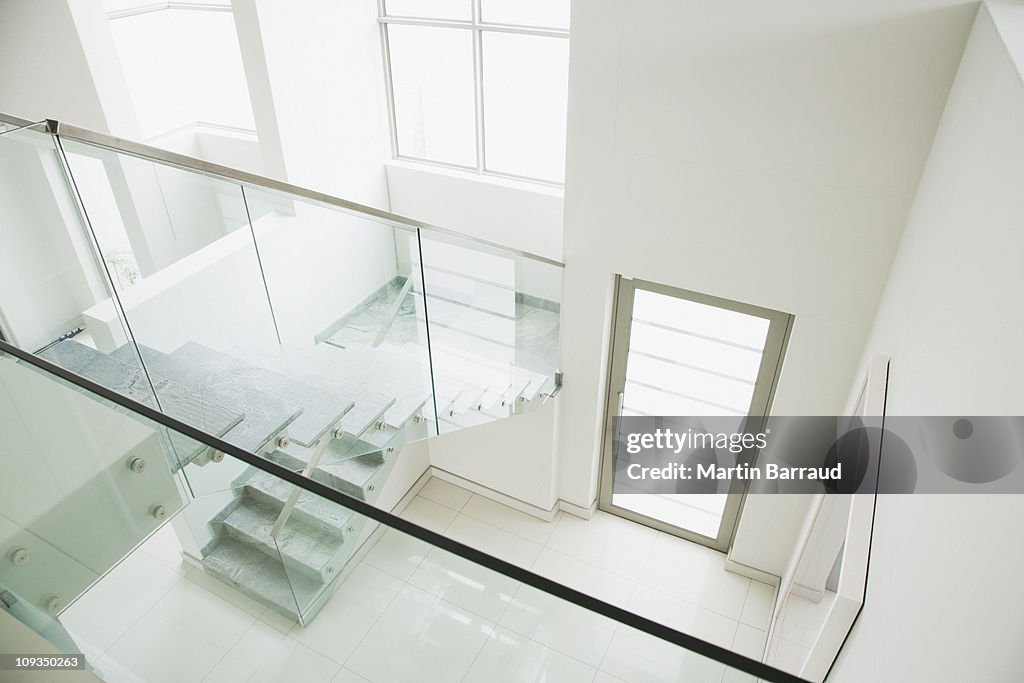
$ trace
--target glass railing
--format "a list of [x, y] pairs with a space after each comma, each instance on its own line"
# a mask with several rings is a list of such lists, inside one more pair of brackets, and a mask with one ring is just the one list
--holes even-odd
[[[0, 338], [72, 373], [345, 494], [374, 504], [405, 443], [537, 409], [559, 390], [558, 343], [561, 264], [466, 238], [337, 198], [50, 121], [37, 124], [0, 116], [0, 203], [3, 207], [4, 248], [0, 254]], [[290, 561], [295, 528], [311, 524], [305, 499], [292, 489], [278, 501], [239, 461], [225, 461], [223, 453], [172, 431], [165, 437], [169, 466], [192, 501], [184, 515], [191, 555], [198, 558], [219, 536], [250, 537], [259, 532], [289, 580], [290, 597], [270, 590], [258, 596], [263, 603], [300, 620], [311, 619], [350, 560], [350, 547], [324, 529], [322, 553], [331, 555], [319, 569]], [[364, 520], [346, 523], [344, 539], [362, 533]], [[230, 585], [239, 578], [211, 566], [206, 569]], [[243, 562], [226, 540], [222, 555]]]
[[[104, 458], [113, 460], [113, 499], [143, 513], [135, 528], [116, 527], [121, 544], [100, 561], [87, 560], [81, 537], [71, 546], [43, 533], [54, 549], [78, 563], [43, 562], [31, 585], [15, 578], [28, 564], [5, 563], [0, 579], [31, 603], [61, 591], [71, 606], [50, 606], [57, 627], [39, 628], [65, 654], [85, 654], [94, 673], [106, 680], [314, 680], [433, 681], [492, 680], [755, 681], [790, 682], [799, 679], [753, 659], [679, 631], [448, 538], [300, 474], [281, 462], [252, 453], [5, 343], [0, 343], [4, 388], [20, 408], [0, 412], [7, 435], [27, 424], [56, 440], [5, 458], [4, 483], [13, 491], [47, 490], [37, 473], [46, 458], [64, 457], [61, 467], [82, 470], [82, 444], [101, 444]], [[185, 500], [169, 483], [176, 479], [191, 488], [192, 498], [165, 530], [195, 566], [175, 566], [165, 549], [167, 540], [155, 537], [109, 572], [119, 552], [126, 552], [160, 522], [150, 512], [154, 494], [170, 518]], [[103, 512], [67, 509], [52, 519], [56, 529], [88, 528]], [[41, 517], [43, 503], [30, 501], [15, 536]], [[145, 481], [122, 460], [146, 457]], [[4, 493], [3, 515], [10, 518], [19, 499]], [[183, 450], [202, 453], [184, 465], [174, 457]], [[57, 498], [71, 501], [76, 494], [66, 489]], [[69, 450], [63, 442], [75, 436], [76, 448]], [[290, 500], [292, 513], [278, 524]], [[145, 496], [132, 493], [143, 480]]]
[[558, 391], [560, 263], [465, 238], [371, 208], [224, 167], [52, 122], [27, 126], [13, 119], [0, 136], [0, 192], [5, 194], [6, 241], [0, 277], [12, 286], [0, 288], [0, 335], [16, 345], [247, 450], [272, 457], [346, 491], [353, 483], [345, 476], [354, 468], [366, 469], [410, 441], [539, 408]]
[[146, 422], [124, 409], [98, 400], [92, 394], [6, 354], [0, 354], [0, 508], [0, 606], [8, 615], [32, 628], [64, 653], [80, 653], [57, 617], [129, 553], [188, 504], [188, 497], [175, 473], [177, 458], [166, 428]]

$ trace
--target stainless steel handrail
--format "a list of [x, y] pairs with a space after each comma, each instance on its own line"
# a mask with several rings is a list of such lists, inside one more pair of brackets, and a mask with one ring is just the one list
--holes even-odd
[[[228, 180], [259, 189], [264, 189], [289, 195], [403, 229], [419, 230], [450, 236], [504, 253], [523, 257], [564, 269], [564, 263], [550, 258], [416, 220], [318, 191], [222, 165], [198, 159], [141, 143], [90, 130], [62, 122], [48, 119], [46, 123], [50, 133], [64, 139], [78, 141], [142, 159]], [[0, 112], [0, 122], [20, 120]]]
[[40, 121], [33, 121], [0, 112], [0, 124], [7, 124], [15, 127], [16, 128], [21, 128], [44, 123]]

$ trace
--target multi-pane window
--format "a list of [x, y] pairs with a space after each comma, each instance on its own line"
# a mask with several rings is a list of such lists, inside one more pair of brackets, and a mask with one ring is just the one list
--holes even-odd
[[565, 136], [569, 49], [569, 0], [379, 0], [385, 50], [394, 153], [396, 157], [427, 161], [497, 175], [503, 175], [560, 184], [564, 179]]

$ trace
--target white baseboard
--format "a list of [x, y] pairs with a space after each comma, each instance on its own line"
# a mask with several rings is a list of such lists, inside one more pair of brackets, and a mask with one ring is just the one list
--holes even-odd
[[549, 510], [518, 499], [432, 465], [427, 472], [435, 477], [466, 489], [472, 492], [548, 522], [553, 520], [559, 509], [558, 502]]
[[410, 503], [419, 493], [432, 476], [432, 468], [428, 467], [419, 477], [391, 510], [391, 514], [400, 515]]
[[781, 582], [781, 577], [762, 570], [726, 558], [725, 565], [726, 570], [739, 575], [771, 585], [777, 590]]
[[[468, 490], [489, 499], [525, 513], [547, 522], [552, 522], [559, 511], [563, 511], [586, 520], [592, 517], [597, 507], [596, 499], [587, 507], [583, 507], [558, 498], [549, 510], [524, 501], [482, 485], [478, 483], [432, 465], [424, 475], [426, 479], [433, 476]], [[427, 482], [423, 477], [422, 484], [419, 480], [414, 487], [417, 492]]]
[[820, 603], [824, 596], [824, 591], [819, 591], [794, 582], [789, 590], [793, 594], [811, 601], [815, 603]]
[[557, 506], [560, 510], [569, 513], [586, 520], [591, 519], [597, 508], [597, 502], [596, 498], [588, 507], [582, 507], [559, 498]]

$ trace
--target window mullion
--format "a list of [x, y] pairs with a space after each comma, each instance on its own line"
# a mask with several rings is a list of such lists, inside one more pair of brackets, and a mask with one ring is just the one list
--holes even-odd
[[481, 0], [472, 0], [473, 42], [474, 76], [475, 106], [476, 136], [476, 152], [477, 172], [483, 174], [486, 165], [484, 146], [483, 82], [482, 32], [481, 27]]

